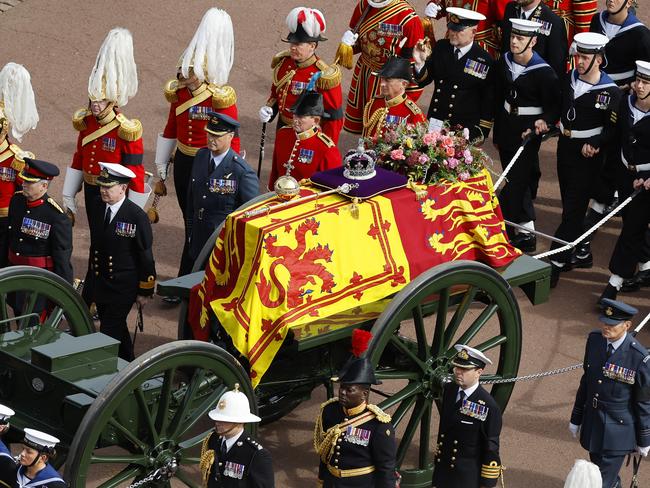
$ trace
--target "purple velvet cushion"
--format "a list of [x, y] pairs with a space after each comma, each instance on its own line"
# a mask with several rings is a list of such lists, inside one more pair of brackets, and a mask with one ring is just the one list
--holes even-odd
[[329, 189], [334, 189], [346, 183], [356, 183], [360, 186], [353, 189], [347, 194], [342, 194], [352, 198], [366, 199], [393, 190], [403, 188], [407, 183], [408, 177], [380, 168], [376, 167], [376, 175], [370, 179], [364, 180], [356, 180], [343, 177], [344, 167], [339, 167], [334, 169], [315, 173], [309, 178], [315, 185]]

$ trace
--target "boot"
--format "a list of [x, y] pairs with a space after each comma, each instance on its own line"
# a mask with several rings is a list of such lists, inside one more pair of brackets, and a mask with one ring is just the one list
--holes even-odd
[[597, 305], [602, 308], [604, 306], [603, 299], [607, 299], [616, 300], [617, 295], [618, 291], [616, 287], [608, 283], [598, 300]]
[[511, 240], [511, 244], [525, 253], [530, 253], [535, 252], [536, 248], [536, 238], [535, 234], [529, 233], [520, 232]]
[[593, 256], [591, 252], [590, 241], [584, 241], [579, 244], [572, 255], [570, 259], [570, 264], [575, 268], [591, 268], [593, 265]]

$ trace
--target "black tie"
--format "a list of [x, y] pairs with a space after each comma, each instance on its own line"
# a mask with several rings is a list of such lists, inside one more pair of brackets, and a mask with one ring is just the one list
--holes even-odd
[[109, 226], [111, 218], [111, 208], [109, 207], [107, 207], [105, 215], [104, 224], [104, 229], [105, 229]]
[[460, 390], [458, 394], [458, 399], [456, 403], [458, 406], [462, 406], [463, 401], [466, 397], [465, 392], [462, 390]]
[[225, 459], [225, 458], [227, 454], [227, 446], [225, 438], [223, 438], [221, 444], [219, 453], [219, 457], [221, 460]]
[[457, 59], [460, 59], [461, 55], [461, 53], [460, 49], [456, 47], [454, 50], [455, 55]]
[[607, 349], [607, 358], [609, 358], [614, 352], [614, 348], [612, 343], [609, 343]]
[[214, 159], [211, 158], [210, 160], [209, 171], [210, 175], [216, 168], [216, 167]]

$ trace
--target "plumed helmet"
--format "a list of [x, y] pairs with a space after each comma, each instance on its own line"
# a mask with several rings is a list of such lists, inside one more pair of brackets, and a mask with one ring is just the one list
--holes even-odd
[[39, 118], [29, 72], [21, 65], [11, 62], [5, 65], [0, 72], [0, 102], [2, 106], [0, 110], [0, 126], [8, 125], [15, 140], [22, 141], [23, 136], [30, 130], [36, 128]]
[[328, 40], [321, 35], [326, 31], [326, 23], [325, 18], [320, 10], [304, 7], [296, 7], [290, 11], [286, 19], [286, 24], [290, 32], [286, 39], [282, 39], [286, 42], [300, 43], [301, 42], [318, 42]]

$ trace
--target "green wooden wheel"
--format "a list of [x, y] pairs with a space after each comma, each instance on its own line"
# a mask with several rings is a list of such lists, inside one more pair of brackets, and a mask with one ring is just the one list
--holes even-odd
[[[521, 351], [521, 322], [519, 308], [510, 286], [496, 271], [477, 262], [459, 261], [437, 266], [419, 276], [397, 294], [372, 327], [373, 337], [366, 354], [377, 370], [377, 375], [383, 382], [381, 394], [386, 398], [379, 405], [393, 414], [394, 425], [401, 437], [398, 447], [397, 464], [403, 474], [403, 486], [430, 486], [432, 467], [431, 433], [433, 428], [434, 402], [440, 402], [443, 384], [451, 380], [451, 359], [455, 353], [454, 344], [464, 343], [487, 353], [494, 363], [481, 379], [493, 379], [515, 377], [518, 371]], [[505, 409], [515, 383], [493, 385], [491, 392], [498, 404]]]
[[37, 324], [41, 327], [61, 328], [69, 331], [72, 335], [79, 336], [95, 332], [94, 326], [87, 307], [81, 297], [70, 284], [57, 275], [47, 270], [29, 266], [12, 266], [0, 270], [0, 331], [18, 330]]
[[[207, 415], [224, 392], [232, 388], [238, 383], [251, 402], [251, 410], [256, 413], [253, 391], [245, 371], [231, 355], [215, 345], [198, 341], [176, 341], [156, 348], [138, 358], [119, 373], [102, 391], [85, 414], [71, 445], [66, 464], [66, 480], [73, 486], [85, 486], [89, 480], [100, 481], [100, 488], [124, 486], [147, 477], [157, 469], [176, 464], [178, 468], [173, 472], [174, 486], [201, 487], [198, 466], [201, 442], [213, 426]], [[145, 486], [172, 486], [170, 479]]]

